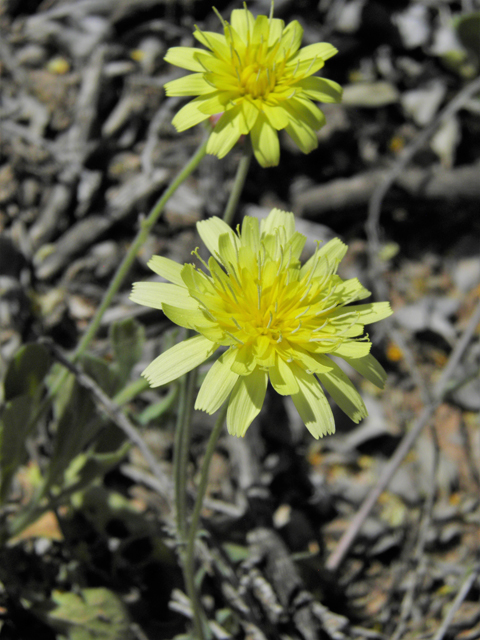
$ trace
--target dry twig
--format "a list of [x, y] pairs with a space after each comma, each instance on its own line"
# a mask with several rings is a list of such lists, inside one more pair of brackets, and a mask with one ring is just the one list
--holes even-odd
[[336, 571], [342, 562], [364, 523], [380, 496], [386, 488], [402, 462], [425, 426], [429, 423], [435, 411], [441, 403], [448, 389], [448, 383], [463, 355], [480, 321], [480, 302], [479, 302], [464, 332], [451, 355], [445, 368], [433, 391], [433, 399], [424, 409], [410, 430], [406, 433], [376, 484], [371, 490], [353, 519], [350, 525], [341, 538], [336, 548], [329, 557], [326, 563], [326, 568], [331, 571]]
[[469, 569], [466, 577], [456, 597], [442, 623], [437, 633], [434, 638], [434, 640], [443, 640], [445, 637], [456, 613], [467, 596], [476, 580], [480, 574], [480, 563], [477, 563], [474, 567]]
[[425, 128], [415, 140], [405, 148], [403, 152], [384, 179], [375, 189], [370, 200], [366, 227], [372, 272], [372, 281], [377, 280], [378, 264], [378, 255], [381, 244], [379, 223], [382, 204], [386, 194], [399, 177], [416, 154], [432, 136], [440, 125], [451, 117], [464, 106], [466, 101], [480, 91], [480, 77], [472, 81], [465, 87], [450, 101], [429, 126]]
[[69, 361], [51, 339], [41, 338], [40, 342], [47, 347], [55, 359], [72, 373], [79, 384], [91, 393], [96, 405], [123, 431], [130, 441], [138, 447], [156, 480], [155, 489], [167, 502], [171, 502], [173, 492], [171, 481], [163, 471], [142, 436], [126, 416], [122, 409], [107, 396], [92, 378], [87, 375], [76, 365]]

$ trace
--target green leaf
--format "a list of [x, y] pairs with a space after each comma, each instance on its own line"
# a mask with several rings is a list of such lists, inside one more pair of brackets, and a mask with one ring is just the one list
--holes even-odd
[[54, 447], [47, 473], [49, 487], [55, 483], [59, 477], [75, 457], [96, 434], [102, 424], [102, 419], [96, 416], [94, 405], [89, 392], [77, 383], [73, 375], [69, 374], [61, 390], [63, 395], [69, 399], [61, 410], [58, 420], [54, 443]]
[[6, 402], [0, 417], [0, 504], [7, 498], [12, 480], [19, 466], [24, 463], [27, 458], [25, 447], [25, 441], [36, 425], [34, 416], [38, 408], [42, 391], [42, 383], [51, 365], [52, 359], [47, 349], [42, 344], [32, 343], [24, 345], [20, 348], [9, 365], [7, 371], [4, 384], [4, 396]]
[[122, 460], [127, 454], [131, 446], [130, 442], [124, 442], [116, 451], [105, 453], [99, 453], [92, 447], [86, 451], [79, 454], [72, 460], [64, 474], [64, 478], [63, 489], [70, 492], [73, 487], [75, 491], [83, 490], [90, 486], [95, 480], [102, 477]]
[[31, 428], [31, 418], [36, 406], [35, 400], [25, 393], [16, 397], [6, 404], [0, 419], [0, 500], [1, 504], [7, 498], [12, 479], [17, 469], [26, 459], [25, 441]]
[[148, 405], [136, 418], [137, 422], [141, 425], [145, 425], [157, 419], [168, 411], [172, 407], [176, 400], [178, 395], [178, 385], [174, 385], [171, 389], [159, 402]]
[[93, 379], [103, 392], [111, 398], [120, 389], [122, 385], [117, 372], [113, 366], [104, 359], [87, 353], [81, 356], [80, 363], [81, 367], [86, 375]]
[[[111, 454], [115, 455], [124, 440], [123, 433], [100, 411], [96, 407], [90, 390], [83, 388], [70, 373], [55, 400], [57, 423], [53, 452], [47, 472], [49, 486], [58, 485], [62, 487], [66, 479], [63, 474], [89, 443], [95, 439], [95, 454], [91, 448], [92, 455]], [[103, 359], [89, 354], [84, 354], [80, 360], [80, 364], [85, 374], [89, 376], [107, 396], [112, 397], [121, 386], [118, 373], [112, 365]], [[96, 474], [101, 476], [103, 471], [92, 461], [84, 471], [90, 479], [85, 479], [85, 486], [91, 482]]]
[[233, 543], [222, 543], [222, 548], [227, 555], [230, 561], [235, 564], [236, 564], [248, 558], [249, 552], [248, 548], [242, 545], [237, 544]]
[[80, 590], [80, 593], [53, 591], [53, 598], [54, 607], [46, 616], [47, 622], [60, 633], [62, 638], [70, 640], [129, 640], [132, 636], [130, 629], [130, 621], [128, 612], [122, 601], [111, 591], [105, 588], [88, 588]]
[[139, 324], [136, 320], [129, 318], [113, 323], [110, 330], [110, 337], [115, 359], [122, 381], [126, 381], [134, 365], [140, 360], [145, 340], [145, 331], [143, 326]]
[[480, 62], [480, 12], [472, 12], [474, 13], [465, 14], [458, 17], [455, 22], [455, 26], [460, 40], [463, 46], [472, 54], [476, 57], [477, 63]]
[[6, 375], [4, 385], [6, 402], [14, 397], [26, 394], [32, 396], [36, 393], [51, 365], [51, 355], [43, 345], [35, 343], [22, 345], [9, 365]]

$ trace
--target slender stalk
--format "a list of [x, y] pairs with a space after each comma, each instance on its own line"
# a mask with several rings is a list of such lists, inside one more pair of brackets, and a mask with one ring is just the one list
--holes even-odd
[[[187, 544], [184, 563], [184, 574], [187, 592], [192, 604], [192, 608], [195, 631], [199, 640], [205, 640], [204, 627], [202, 624], [202, 616], [196, 588], [194, 578], [195, 543], [203, 502], [207, 488], [209, 472], [211, 460], [224, 424], [228, 405], [225, 402], [221, 409], [214, 427], [209, 438], [200, 473], [200, 478], [192, 516], [188, 533]], [[210, 637], [210, 632], [208, 627], [207, 629], [208, 637]]]
[[[226, 416], [227, 404], [222, 408], [207, 446], [207, 451], [202, 466], [193, 514], [187, 534], [186, 511], [186, 481], [194, 394], [196, 377], [194, 371], [187, 375], [186, 388], [180, 402], [180, 411], [175, 440], [174, 462], [175, 496], [177, 515], [177, 529], [180, 545], [180, 556], [182, 560], [184, 578], [186, 590], [191, 603], [194, 627], [197, 640], [208, 640], [211, 636], [210, 629], [207, 624], [196, 588], [194, 574], [195, 542], [203, 500], [206, 489], [210, 464], [213, 453]], [[248, 173], [253, 151], [248, 137], [245, 141], [244, 153], [239, 163], [232, 189], [222, 219], [231, 226]], [[186, 538], [186, 551], [183, 547]]]
[[139, 250], [146, 240], [152, 228], [157, 221], [165, 205], [178, 188], [197, 167], [204, 156], [206, 152], [207, 139], [205, 139], [187, 164], [172, 182], [157, 202], [146, 219], [141, 223], [140, 228], [125, 257], [119, 266], [97, 311], [73, 355], [74, 361], [84, 353], [99, 328], [103, 316], [123, 282], [134, 261]]
[[221, 409], [210, 436], [200, 472], [200, 478], [195, 501], [194, 509], [191, 520], [187, 544], [187, 561], [193, 568], [194, 545], [201, 511], [208, 481], [209, 470], [212, 457], [225, 421], [228, 404], [225, 402]]
[[187, 531], [186, 507], [187, 487], [187, 477], [189, 446], [191, 437], [191, 431], [192, 415], [197, 375], [197, 370], [195, 369], [187, 374], [182, 381], [181, 392], [179, 402], [179, 411], [175, 434], [174, 453], [175, 497], [177, 528], [177, 532], [182, 556], [183, 554]]
[[246, 179], [253, 153], [250, 138], [246, 137], [245, 144], [244, 153], [239, 163], [232, 190], [223, 215], [223, 219], [227, 224], [231, 226]]

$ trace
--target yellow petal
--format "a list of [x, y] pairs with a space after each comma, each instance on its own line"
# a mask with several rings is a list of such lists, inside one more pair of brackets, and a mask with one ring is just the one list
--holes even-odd
[[250, 132], [254, 126], [260, 114], [259, 110], [252, 101], [248, 99], [241, 100], [241, 106], [245, 130], [241, 130], [244, 135]]
[[335, 432], [335, 425], [333, 415], [327, 399], [318, 382], [313, 375], [308, 374], [296, 365], [292, 364], [299, 387], [299, 391], [292, 395], [292, 399], [299, 413], [307, 428], [316, 439]]
[[325, 103], [337, 103], [341, 101], [343, 91], [340, 85], [333, 81], [315, 76], [304, 78], [294, 85], [296, 87], [301, 87], [308, 98]]
[[269, 123], [273, 128], [277, 130], [281, 130], [288, 126], [289, 122], [285, 109], [281, 106], [272, 106], [264, 105], [263, 112]]
[[231, 24], [232, 28], [236, 31], [239, 37], [245, 42], [247, 42], [249, 32], [253, 31], [253, 27], [255, 20], [251, 12], [246, 8], [246, 7], [243, 9], [236, 9], [232, 11], [231, 16]]
[[160, 355], [141, 373], [148, 381], [151, 387], [157, 387], [168, 383], [176, 379], [202, 363], [217, 349], [218, 345], [213, 343], [203, 336], [195, 336], [176, 345]]
[[361, 397], [347, 376], [335, 362], [330, 361], [333, 368], [329, 373], [319, 374], [319, 378], [326, 390], [331, 396], [340, 409], [350, 417], [353, 422], [357, 423], [369, 414]]
[[343, 259], [349, 247], [338, 238], [334, 238], [322, 246], [302, 267], [300, 271], [300, 275], [302, 278], [309, 274], [311, 269], [315, 266], [313, 277], [320, 277], [331, 271], [331, 266], [339, 263]]
[[276, 166], [279, 162], [280, 154], [278, 135], [276, 131], [268, 122], [264, 114], [260, 114], [251, 132], [251, 136], [252, 144], [255, 156], [260, 165], [264, 167]]
[[255, 366], [255, 361], [252, 348], [249, 346], [245, 346], [233, 349], [232, 350], [235, 357], [231, 364], [231, 367], [234, 372], [240, 375], [245, 376], [251, 374]]
[[295, 232], [295, 218], [293, 213], [282, 211], [276, 208], [273, 208], [268, 215], [267, 218], [262, 220], [260, 227], [262, 237], [268, 234], [275, 235], [275, 231], [282, 229], [284, 232], [284, 240], [285, 242], [289, 240]]
[[204, 71], [204, 67], [198, 62], [197, 55], [198, 54], [206, 53], [202, 50], [189, 47], [172, 47], [167, 52], [164, 58], [165, 61], [173, 65], [192, 71], [200, 72]]
[[391, 315], [392, 311], [389, 302], [377, 302], [368, 304], [343, 307], [332, 311], [329, 315], [330, 318], [336, 320], [337, 322], [341, 321], [349, 324], [354, 320], [365, 325], [368, 324], [379, 321]]
[[251, 216], [246, 216], [243, 218], [241, 231], [242, 245], [245, 246], [250, 247], [254, 253], [258, 252], [260, 248], [260, 241], [259, 220]]
[[354, 369], [363, 376], [379, 388], [383, 389], [388, 375], [378, 361], [370, 354], [363, 358], [357, 359], [344, 358], [347, 363]]
[[226, 401], [239, 377], [236, 373], [231, 370], [231, 365], [234, 355], [231, 348], [215, 362], [208, 372], [200, 388], [195, 404], [195, 409], [205, 411], [210, 414], [218, 410], [222, 404]]
[[362, 358], [369, 354], [371, 347], [371, 343], [366, 341], [353, 341], [349, 340], [351, 341], [346, 341], [341, 344], [332, 351], [333, 354], [343, 358], [346, 357], [355, 359], [358, 358]]
[[238, 116], [241, 108], [238, 105], [224, 113], [214, 128], [209, 138], [207, 145], [207, 153], [215, 155], [219, 158], [223, 158], [233, 147], [238, 140], [241, 134], [240, 121]]
[[231, 241], [236, 244], [236, 237], [230, 226], [225, 223], [222, 219], [216, 216], [212, 216], [206, 220], [198, 222], [196, 226], [199, 234], [203, 242], [213, 256], [219, 256], [219, 239], [221, 235], [226, 234], [230, 237]]
[[[328, 43], [315, 43], [302, 48], [293, 56], [288, 60], [288, 67], [295, 67], [298, 62], [303, 63], [308, 63], [315, 59], [325, 61], [335, 55], [338, 51], [334, 46]], [[316, 72], [315, 71], [311, 71], [310, 75]]]
[[201, 31], [197, 27], [193, 34], [196, 39], [202, 44], [210, 49], [218, 56], [226, 60], [230, 59], [230, 51], [225, 39], [224, 35], [208, 31]]
[[277, 355], [275, 366], [269, 369], [269, 375], [272, 385], [277, 392], [278, 393], [285, 396], [294, 394], [299, 392], [299, 386], [294, 373], [290, 364]]
[[271, 47], [276, 43], [282, 39], [282, 34], [284, 33], [285, 25], [284, 20], [278, 19], [273, 18], [269, 20], [269, 29], [268, 46]]
[[230, 434], [243, 437], [247, 429], [258, 414], [262, 408], [266, 392], [268, 377], [267, 373], [257, 368], [248, 376], [241, 376], [236, 383], [231, 394], [227, 412], [227, 427]]
[[317, 130], [324, 126], [326, 120], [324, 115], [309, 99], [299, 96], [300, 97], [295, 96], [288, 101], [288, 111], [290, 116], [290, 120], [295, 119], [301, 122], [312, 129]]
[[289, 60], [293, 57], [300, 47], [302, 41], [304, 30], [298, 21], [294, 20], [284, 29], [278, 54], [276, 59], [283, 59], [284, 51], [287, 51], [289, 55]]
[[147, 266], [158, 275], [177, 285], [184, 286], [184, 283], [181, 277], [182, 265], [172, 260], [162, 256], [152, 256]]
[[318, 355], [292, 343], [290, 349], [286, 352], [284, 357], [288, 354], [296, 361], [301, 364], [304, 369], [312, 373], [326, 372], [330, 370], [329, 362], [320, 360]]
[[162, 309], [166, 317], [179, 326], [189, 329], [196, 330], [200, 327], [205, 328], [212, 324], [207, 322], [201, 310], [188, 310], [180, 308], [179, 307], [167, 304], [163, 304]]
[[[203, 113], [210, 115], [214, 115], [225, 112], [230, 101], [230, 97], [228, 93], [224, 91], [218, 91], [215, 95], [211, 95], [205, 98], [203, 102], [199, 106], [199, 110]], [[218, 122], [215, 126], [214, 131], [218, 126]]]
[[184, 106], [176, 115], [173, 119], [172, 123], [179, 133], [198, 124], [208, 118], [208, 115], [200, 111], [199, 108], [205, 101], [205, 96], [201, 96], [196, 98]]
[[253, 30], [252, 41], [255, 43], [268, 42], [269, 32], [269, 20], [267, 16], [263, 15], [258, 15], [255, 20]]
[[162, 309], [162, 304], [167, 303], [182, 309], [193, 310], [198, 309], [198, 304], [190, 295], [186, 287], [168, 283], [152, 282], [138, 282], [133, 284], [132, 292], [129, 298], [134, 302], [156, 309]]
[[164, 88], [167, 96], [193, 96], [211, 93], [213, 88], [205, 81], [203, 73], [193, 73], [169, 82], [164, 85]]
[[307, 154], [314, 150], [318, 145], [318, 140], [316, 134], [311, 128], [300, 122], [290, 120], [289, 124], [285, 129], [288, 134], [303, 153]]

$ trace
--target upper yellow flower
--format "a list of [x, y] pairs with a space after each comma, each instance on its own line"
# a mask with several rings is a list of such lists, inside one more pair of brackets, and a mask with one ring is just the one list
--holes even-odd
[[345, 306], [370, 295], [357, 279], [343, 280], [335, 274], [340, 261], [347, 251], [346, 245], [336, 238], [319, 249], [302, 267], [299, 260], [306, 238], [295, 230], [294, 214], [273, 209], [261, 226], [256, 218], [246, 216], [237, 234], [218, 217], [197, 223], [199, 234], [212, 255], [202, 271], [191, 264], [180, 265], [164, 257], [154, 256], [149, 263], [151, 270], [171, 282], [135, 282], [131, 298], [135, 302], [162, 310], [171, 321], [200, 334], [172, 347], [153, 361], [143, 373], [152, 386], [164, 385], [204, 362], [220, 347], [226, 348], [210, 369], [201, 386], [194, 408], [213, 413], [228, 399], [227, 426], [230, 433], [243, 436], [263, 405], [268, 379], [279, 394], [290, 396], [311, 434], [317, 438], [335, 430], [332, 412], [319, 381], [345, 413], [356, 422], [368, 415], [363, 401], [344, 372], [327, 354], [341, 357], [376, 386], [383, 387], [386, 373], [370, 353], [371, 343], [363, 334], [364, 325], [383, 319], [391, 314], [390, 305], [384, 302]]
[[222, 158], [231, 150], [241, 135], [251, 134], [253, 149], [258, 162], [264, 167], [277, 165], [279, 161], [279, 144], [277, 131], [284, 129], [304, 153], [310, 153], [318, 144], [316, 133], [325, 123], [325, 116], [311, 101], [340, 102], [342, 92], [341, 87], [336, 82], [312, 76], [338, 51], [329, 43], [318, 43], [299, 49], [304, 31], [297, 20], [286, 26], [282, 20], [260, 15], [255, 18], [246, 8], [232, 11], [230, 24], [222, 19], [224, 35], [201, 31], [197, 26], [193, 36], [209, 50], [183, 47], [175, 47], [168, 50], [165, 60], [174, 65], [197, 72], [165, 84], [167, 96], [198, 96], [179, 111], [172, 122], [179, 131], [183, 131], [217, 114], [222, 114], [208, 141], [207, 152]]

